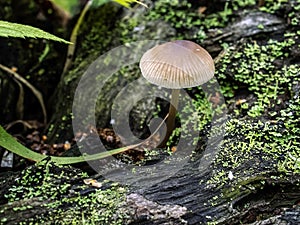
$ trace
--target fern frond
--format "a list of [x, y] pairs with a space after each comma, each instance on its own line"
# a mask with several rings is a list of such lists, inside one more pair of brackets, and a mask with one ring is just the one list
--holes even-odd
[[63, 39], [51, 34], [44, 31], [38, 28], [33, 27], [28, 25], [24, 25], [16, 23], [9, 22], [0, 20], [0, 36], [3, 37], [25, 38], [39, 38], [56, 41], [61, 42], [68, 44], [72, 44], [69, 42]]

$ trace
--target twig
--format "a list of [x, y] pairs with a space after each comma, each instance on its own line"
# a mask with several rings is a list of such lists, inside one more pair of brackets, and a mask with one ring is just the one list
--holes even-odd
[[9, 73], [14, 78], [22, 83], [28, 87], [36, 97], [38, 100], [41, 106], [44, 118], [44, 124], [48, 123], [47, 122], [47, 114], [45, 105], [43, 99], [43, 97], [40, 91], [39, 91], [25, 79], [20, 75], [16, 72], [9, 68], [1, 64], [0, 65], [0, 69], [1, 69]]
[[17, 115], [20, 119], [23, 119], [24, 113], [24, 89], [21, 83], [15, 78], [12, 79], [16, 82], [19, 87], [19, 97], [18, 97], [16, 109]]

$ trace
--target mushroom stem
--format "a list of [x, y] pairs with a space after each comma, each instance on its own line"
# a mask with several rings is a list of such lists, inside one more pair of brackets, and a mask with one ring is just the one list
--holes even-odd
[[175, 128], [175, 122], [176, 114], [177, 110], [176, 109], [178, 106], [180, 89], [172, 89], [170, 106], [169, 107], [169, 114], [166, 122], [167, 128], [166, 134], [163, 140], [159, 145], [158, 147], [162, 148], [166, 146], [166, 144], [170, 137], [172, 133]]

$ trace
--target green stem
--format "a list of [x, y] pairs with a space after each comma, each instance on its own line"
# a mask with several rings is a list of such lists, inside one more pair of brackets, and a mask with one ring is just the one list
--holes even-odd
[[[50, 157], [49, 156], [38, 153], [31, 150], [27, 148], [18, 142], [0, 126], [0, 145], [4, 148], [22, 157], [38, 162], [48, 157]], [[51, 160], [59, 164], [71, 164], [88, 161], [100, 159], [116, 154], [129, 150], [129, 149], [137, 147], [140, 143], [139, 144], [127, 146], [109, 151], [107, 151], [91, 155], [86, 155], [75, 157], [64, 157], [50, 156]]]
[[[157, 133], [159, 129], [167, 118], [167, 115], [166, 117], [158, 127], [153, 133], [153, 134], [146, 139], [140, 143], [112, 150], [90, 155], [86, 155], [75, 157], [63, 157], [51, 156], [50, 157], [52, 161], [57, 163], [60, 164], [71, 164], [101, 159], [108, 157], [112, 155], [124, 152], [137, 147], [143, 144], [148, 141]], [[22, 157], [38, 162], [50, 156], [47, 155], [44, 155], [33, 151], [27, 148], [18, 142], [9, 134], [8, 134], [2, 126], [0, 126], [0, 146]]]

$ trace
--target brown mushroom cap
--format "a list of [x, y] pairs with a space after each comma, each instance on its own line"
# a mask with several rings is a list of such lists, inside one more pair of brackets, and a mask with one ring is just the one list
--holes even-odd
[[176, 41], [168, 42], [154, 47], [148, 50], [142, 57], [140, 61], [140, 68], [143, 76], [150, 82], [163, 87], [174, 89], [193, 87], [205, 83], [213, 77], [215, 69], [213, 60], [209, 53], [204, 48], [193, 42], [185, 40], [178, 40]]

